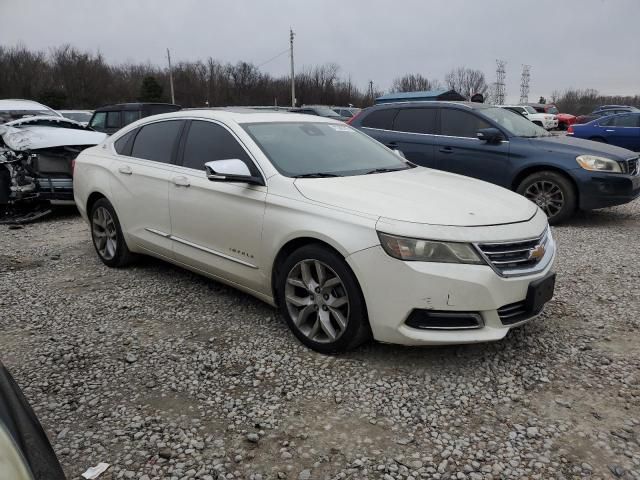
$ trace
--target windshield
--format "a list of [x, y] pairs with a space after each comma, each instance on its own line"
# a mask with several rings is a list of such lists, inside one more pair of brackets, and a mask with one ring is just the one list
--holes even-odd
[[559, 110], [554, 106], [550, 106], [552, 107], [548, 107], [546, 113], [553, 114], [558, 114], [559, 112]]
[[508, 110], [496, 107], [490, 107], [478, 111], [500, 125], [504, 129], [508, 131], [513, 136], [529, 138], [538, 137], [551, 136], [548, 132], [541, 127], [536, 125], [524, 117]]
[[80, 122], [88, 122], [91, 118], [92, 114], [88, 112], [62, 112], [64, 117], [73, 120]]
[[526, 107], [523, 107], [527, 113], [532, 114], [536, 114], [537, 112], [533, 107], [529, 106], [524, 106]]
[[366, 135], [346, 125], [315, 122], [271, 122], [269, 123], [252, 123], [242, 125], [280, 173], [288, 177], [307, 176], [315, 174], [323, 174], [317, 176], [337, 176], [358, 175], [380, 170], [402, 170], [413, 166], [388, 149]]

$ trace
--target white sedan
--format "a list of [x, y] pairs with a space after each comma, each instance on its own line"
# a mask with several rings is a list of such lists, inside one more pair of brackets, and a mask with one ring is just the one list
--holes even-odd
[[371, 138], [339, 121], [297, 114], [243, 110], [190, 110], [148, 117], [127, 126], [98, 146], [83, 151], [75, 162], [74, 197], [82, 216], [90, 223], [94, 246], [101, 260], [111, 268], [129, 264], [137, 253], [152, 255], [241, 289], [279, 308], [296, 337], [308, 347], [324, 353], [346, 351], [373, 337], [378, 341], [412, 345], [468, 343], [502, 339], [510, 328], [538, 316], [553, 293], [555, 245], [544, 213], [530, 201], [503, 188], [465, 177], [415, 166]]

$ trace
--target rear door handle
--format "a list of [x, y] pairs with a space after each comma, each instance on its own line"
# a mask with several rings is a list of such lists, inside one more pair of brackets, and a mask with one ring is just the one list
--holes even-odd
[[453, 148], [451, 147], [443, 147], [438, 150], [442, 153], [449, 154], [449, 153], [453, 153]]
[[131, 167], [129, 166], [120, 166], [118, 170], [121, 174], [130, 175], [133, 173]]
[[187, 177], [181, 176], [177, 176], [179, 177], [174, 177], [173, 176], [172, 181], [176, 186], [189, 187], [190, 183]]

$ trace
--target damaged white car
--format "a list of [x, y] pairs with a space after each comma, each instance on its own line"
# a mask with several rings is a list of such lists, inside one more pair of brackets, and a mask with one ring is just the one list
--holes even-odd
[[74, 121], [55, 115], [36, 115], [23, 117], [0, 125], [0, 223], [26, 223], [40, 218], [50, 213], [52, 203], [67, 201], [73, 201], [72, 169], [75, 158], [84, 149], [102, 142], [108, 135], [93, 130]]

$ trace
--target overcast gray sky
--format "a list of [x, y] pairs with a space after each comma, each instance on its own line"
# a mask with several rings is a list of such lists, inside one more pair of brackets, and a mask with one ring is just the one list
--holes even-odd
[[[466, 66], [483, 70], [489, 83], [495, 81], [495, 59], [507, 60], [507, 96], [510, 101], [518, 101], [522, 63], [532, 65], [530, 101], [568, 87], [594, 88], [605, 94], [640, 94], [640, 0], [296, 0], [56, 0], [0, 0], [0, 45], [13, 45], [20, 42], [31, 48], [42, 49], [67, 43], [85, 49], [102, 52], [110, 62], [138, 61], [165, 64], [165, 47], [170, 47], [174, 60], [194, 60], [210, 56], [225, 62], [249, 61], [260, 64], [287, 48], [289, 26], [296, 32], [296, 62], [297, 68], [330, 62], [340, 64], [342, 76], [348, 76], [363, 89], [371, 78], [380, 89], [388, 89], [394, 77], [413, 72], [441, 80], [452, 67]], [[288, 75], [288, 57], [284, 55], [264, 65], [261, 69], [277, 75]]]

